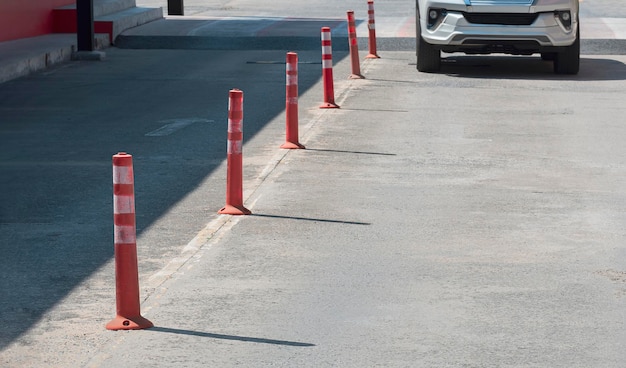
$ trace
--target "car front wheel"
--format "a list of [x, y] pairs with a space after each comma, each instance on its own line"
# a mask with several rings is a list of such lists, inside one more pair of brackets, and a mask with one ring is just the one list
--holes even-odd
[[419, 13], [417, 11], [416, 16], [417, 41], [416, 42], [417, 66], [417, 70], [421, 72], [436, 72], [440, 70], [441, 64], [441, 52], [432, 45], [425, 42], [421, 36], [421, 29]]
[[580, 31], [578, 30], [575, 42], [570, 46], [566, 47], [564, 51], [556, 53], [554, 59], [554, 72], [557, 74], [566, 74], [573, 75], [578, 74], [579, 70], [580, 58]]

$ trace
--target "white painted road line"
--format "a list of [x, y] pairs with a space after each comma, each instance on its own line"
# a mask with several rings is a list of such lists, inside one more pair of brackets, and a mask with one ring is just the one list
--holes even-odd
[[178, 119], [164, 120], [159, 123], [165, 123], [165, 125], [144, 135], [147, 136], [153, 136], [151, 137], [160, 136], [166, 136], [171, 134], [177, 131], [194, 123], [205, 123], [214, 122], [214, 120], [211, 120], [199, 118], [186, 118], [182, 119]]

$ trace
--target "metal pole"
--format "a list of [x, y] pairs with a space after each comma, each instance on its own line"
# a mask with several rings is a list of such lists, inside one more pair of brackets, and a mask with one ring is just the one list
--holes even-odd
[[168, 15], [184, 15], [184, 1], [182, 0], [168, 0]]
[[93, 0], [77, 0], [76, 6], [77, 8], [77, 47], [78, 51], [94, 51], [95, 48], [94, 43], [94, 23]]

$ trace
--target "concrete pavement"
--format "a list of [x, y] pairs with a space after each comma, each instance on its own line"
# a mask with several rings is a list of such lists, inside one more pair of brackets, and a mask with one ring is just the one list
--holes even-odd
[[[2, 288], [2, 318], [18, 316], [12, 323], [33, 324], [2, 347], [0, 365], [12, 367], [279, 366], [415, 366], [620, 367], [624, 359], [624, 198], [623, 97], [626, 77], [624, 56], [583, 56], [580, 76], [554, 76], [549, 63], [521, 58], [449, 58], [438, 76], [416, 73], [413, 52], [384, 52], [381, 60], [363, 61], [364, 81], [350, 81], [346, 53], [338, 53], [335, 74], [339, 110], [320, 110], [319, 64], [302, 64], [301, 129], [305, 151], [278, 151], [284, 137], [282, 51], [268, 53], [111, 49], [105, 63], [81, 63], [2, 86], [2, 117], [12, 117], [2, 135], [5, 148], [16, 138], [21, 145], [2, 154], [3, 183], [24, 197], [16, 206], [2, 211], [3, 245], [37, 242], [39, 249], [78, 248], [80, 259], [50, 256], [17, 273], [17, 280], [45, 276], [47, 284], [33, 284], [15, 291], [19, 304], [8, 304], [7, 289]], [[110, 259], [110, 226], [90, 223], [94, 213], [109, 220], [109, 157], [120, 146], [130, 147], [136, 158], [142, 212], [139, 245], [143, 313], [157, 325], [152, 330], [114, 333], [103, 329], [114, 313], [113, 265]], [[213, 122], [225, 122], [223, 92], [236, 84], [246, 90], [247, 116], [246, 170], [245, 198], [254, 216], [235, 218], [215, 214], [223, 203], [224, 167], [222, 159], [202, 156], [223, 149], [213, 141]], [[75, 188], [77, 179], [98, 176], [108, 180], [97, 185], [83, 185], [73, 199], [39, 197], [48, 187]], [[146, 134], [182, 116], [195, 121], [175, 135], [153, 139]], [[77, 275], [85, 263], [95, 270], [66, 294], [54, 287]], [[39, 316], [36, 301], [20, 303], [40, 288], [56, 302]], [[59, 147], [49, 146], [37, 159], [26, 159], [24, 154], [45, 142], [63, 143], [61, 158], [49, 156]], [[24, 261], [21, 257], [7, 258], [2, 281]], [[88, 241], [57, 226], [57, 222], [85, 230]], [[21, 175], [54, 178], [37, 184], [19, 182]], [[169, 208], [156, 203], [155, 193], [176, 203]], [[200, 136], [212, 141], [209, 149], [193, 140]], [[302, 61], [313, 61], [317, 52], [301, 53]], [[253, 93], [253, 85], [263, 85], [267, 90]], [[35, 214], [25, 222], [18, 221], [24, 213]], [[242, 73], [230, 80], [230, 68]], [[92, 131], [85, 140], [76, 131]], [[55, 263], [64, 266], [48, 275]], [[106, 98], [89, 97], [102, 92]]]
[[[492, 80], [466, 59], [445, 67], [446, 76], [415, 74], [411, 52], [385, 54], [382, 59], [363, 62], [367, 80], [339, 82], [341, 110], [315, 110], [316, 95], [304, 97], [303, 151], [276, 152], [254, 184], [248, 184], [247, 203], [255, 215], [215, 221], [209, 228], [223, 227], [194, 252], [144, 304], [157, 325], [155, 329], [116, 336], [115, 341], [89, 361], [88, 366], [110, 367], [174, 366], [383, 367], [620, 367], [624, 360], [625, 324], [623, 221], [625, 217], [622, 185], [626, 180], [621, 151], [622, 124], [605, 116], [593, 119], [604, 108], [619, 116], [625, 109], [613, 92], [624, 88], [626, 59], [585, 58], [581, 80], [563, 81], [551, 75], [549, 65], [508, 58], [493, 60], [487, 70], [500, 76]], [[588, 98], [601, 105], [589, 110], [580, 107]], [[585, 90], [576, 95], [568, 93], [575, 85]], [[546, 105], [531, 102], [546, 98]], [[479, 104], [488, 95], [490, 104]], [[532, 91], [550, 90], [540, 96]]]
[[[318, 82], [301, 96], [301, 141], [308, 149], [291, 151], [277, 149], [284, 138], [284, 114], [277, 115], [246, 143], [244, 195], [252, 216], [236, 217], [215, 215], [223, 202], [224, 164], [187, 192], [187, 196], [143, 230], [138, 240], [144, 315], [156, 325], [144, 331], [112, 332], [103, 329], [114, 313], [113, 263], [108, 260], [0, 354], [2, 366], [159, 367], [326, 367], [462, 367], [620, 367], [624, 360], [626, 309], [624, 226], [626, 201], [623, 192], [626, 176], [622, 138], [626, 133], [618, 117], [625, 113], [622, 99], [626, 78], [625, 56], [584, 56], [580, 75], [568, 78], [553, 75], [551, 65], [536, 58], [454, 58], [445, 62], [442, 74], [416, 73], [412, 52], [387, 52], [380, 59], [363, 61], [364, 80], [347, 80], [349, 60], [336, 63], [338, 110], [318, 110], [321, 88]], [[188, 233], [173, 217], [187, 223], [205, 223], [182, 247], [174, 246], [165, 258], [145, 259], [151, 248], [178, 232]], [[110, 63], [129, 63], [129, 53], [175, 60], [183, 51], [112, 50]], [[136, 170], [168, 157], [158, 156], [153, 146], [143, 148]], [[255, 114], [248, 114], [244, 121], [256, 121]], [[245, 99], [250, 107], [259, 97]], [[162, 174], [162, 187], [171, 188]], [[224, 57], [212, 50], [211, 57]]]
[[[365, 49], [367, 45], [367, 9], [363, 2], [353, 0], [339, 4], [297, 4], [298, 14], [294, 14], [293, 8], [289, 2], [283, 2], [283, 6], [260, 6], [254, 3], [237, 2], [238, 7], [225, 5], [220, 1], [190, 1], [185, 2], [186, 16], [169, 16], [125, 31], [113, 42], [119, 47], [129, 48], [180, 49], [306, 49], [315, 50], [319, 48], [319, 29], [324, 26], [331, 27], [334, 39], [334, 50], [347, 50], [347, 26], [345, 18], [345, 10], [355, 10], [360, 49]], [[59, 62], [67, 62], [76, 43], [75, 35], [58, 34], [15, 41], [0, 43], [0, 83], [15, 78], [46, 68]], [[610, 0], [586, 0], [581, 2], [581, 45], [583, 54], [626, 54], [626, 17], [621, 3]], [[415, 25], [413, 2], [395, 0], [375, 3], [378, 46], [379, 50], [397, 51], [414, 49]], [[139, 0], [135, 3], [140, 7], [163, 7], [167, 15], [167, 3], [161, 0]], [[97, 35], [98, 48], [106, 48], [110, 44], [104, 35]]]
[[[368, 34], [366, 4], [360, 1], [348, 1], [341, 4], [310, 4], [303, 9], [299, 5], [296, 13], [290, 8], [288, 2], [277, 1], [279, 5], [270, 10], [257, 6], [242, 6], [222, 11], [218, 5], [222, 1], [185, 1], [187, 10], [184, 17], [176, 16], [167, 16], [163, 19], [125, 32], [122, 38], [126, 43], [126, 37], [139, 36], [169, 36], [216, 37], [230, 36], [247, 37], [296, 36], [318, 38], [320, 24], [325, 23], [331, 28], [333, 36], [347, 38], [346, 10], [354, 10], [358, 21], [357, 34], [365, 40]], [[604, 0], [587, 0], [581, 2], [581, 38], [585, 40], [626, 40], [626, 18], [619, 4]], [[375, 3], [377, 37], [381, 38], [383, 45], [391, 39], [415, 38], [415, 4], [411, 1], [399, 1], [383, 1]], [[162, 2], [153, 0], [139, 0], [138, 4], [145, 6], [159, 6]], [[405, 47], [415, 48], [407, 42]]]
[[[122, 33], [116, 42], [119, 47], [130, 48], [230, 49], [244, 48], [251, 49], [319, 49], [319, 29], [324, 26], [330, 27], [335, 42], [333, 47], [338, 50], [348, 50], [346, 10], [354, 10], [357, 21], [357, 33], [361, 50], [367, 48], [368, 27], [367, 22], [367, 8], [362, 1], [348, 1], [339, 5], [313, 4], [304, 7], [298, 6], [295, 14], [288, 2], [280, 2], [270, 10], [248, 4], [226, 10], [220, 10], [219, 2], [192, 1], [185, 3], [188, 10], [185, 16], [167, 16], [163, 19], [134, 28]], [[583, 54], [626, 54], [626, 19], [619, 5], [600, 0], [581, 1], [581, 45]], [[401, 51], [415, 50], [415, 4], [410, 1], [386, 1], [375, 3], [377, 43], [380, 50]], [[157, 6], [161, 2], [152, 0], [138, 1], [144, 6]]]

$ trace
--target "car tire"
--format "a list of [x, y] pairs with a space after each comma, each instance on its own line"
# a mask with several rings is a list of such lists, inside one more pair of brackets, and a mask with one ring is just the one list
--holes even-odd
[[421, 36], [421, 29], [419, 11], [416, 11], [416, 23], [417, 35], [416, 39], [417, 71], [430, 73], [439, 71], [441, 66], [441, 52], [432, 45], [425, 42]]
[[555, 54], [554, 65], [554, 72], [557, 74], [566, 74], [573, 75], [578, 74], [579, 70], [580, 60], [580, 32], [578, 28], [576, 39], [574, 43], [570, 46], [566, 47], [564, 51], [559, 52]]

